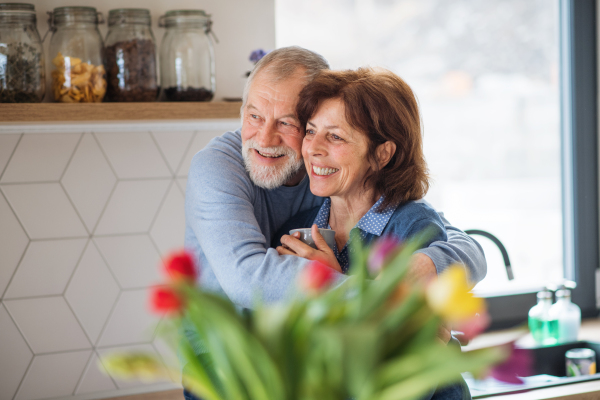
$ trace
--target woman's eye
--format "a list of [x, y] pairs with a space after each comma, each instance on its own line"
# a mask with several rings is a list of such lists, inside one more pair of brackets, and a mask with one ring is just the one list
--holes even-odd
[[255, 119], [259, 119], [259, 117], [258, 116], [254, 114], [250, 114], [251, 118]]
[[342, 138], [337, 135], [333, 134], [331, 134], [331, 138], [335, 140], [343, 140]]
[[306, 135], [312, 135], [314, 134], [314, 130], [312, 129], [306, 129]]

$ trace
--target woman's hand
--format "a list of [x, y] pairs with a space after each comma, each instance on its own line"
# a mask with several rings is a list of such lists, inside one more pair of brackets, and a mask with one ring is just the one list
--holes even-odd
[[281, 240], [282, 246], [277, 247], [276, 249], [280, 255], [296, 255], [311, 260], [319, 260], [341, 273], [342, 271], [333, 251], [327, 244], [325, 240], [320, 233], [316, 224], [313, 224], [311, 228], [312, 236], [317, 249], [313, 248], [299, 240], [300, 233], [295, 233], [294, 236], [288, 235], [282, 236]]

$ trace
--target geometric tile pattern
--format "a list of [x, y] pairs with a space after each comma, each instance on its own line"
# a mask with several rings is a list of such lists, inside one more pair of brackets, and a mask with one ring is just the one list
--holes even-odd
[[21, 335], [18, 329], [4, 307], [0, 304], [0, 330], [2, 334], [0, 342], [0, 361], [0, 378], [0, 400], [9, 400], [13, 398], [33, 357], [33, 353]]
[[116, 186], [95, 231], [95, 235], [118, 234], [144, 233], [148, 231], [161, 203], [172, 180], [164, 179], [159, 179], [155, 180], [135, 180], [119, 181]]
[[135, 235], [113, 236], [99, 236], [95, 237], [94, 241], [104, 258], [119, 285], [123, 289], [147, 288], [150, 285], [158, 283], [161, 278], [159, 269], [160, 255], [149, 236], [145, 234], [139, 234]]
[[90, 133], [86, 133], [80, 142], [62, 178], [61, 183], [90, 233], [93, 231], [116, 183], [117, 179], [101, 150], [95, 138]]
[[30, 239], [51, 239], [81, 237], [87, 237], [88, 233], [68, 197], [59, 183], [35, 183], [33, 184], [7, 184], [2, 186], [2, 190], [7, 199], [28, 235]]
[[[128, 389], [127, 393], [142, 392], [149, 385], [143, 382], [121, 381], [103, 374], [99, 358], [112, 349], [141, 349], [159, 354], [168, 363], [177, 358], [154, 333], [159, 320], [147, 310], [147, 288], [161, 280], [158, 266], [161, 254], [183, 245], [185, 184], [192, 157], [214, 137], [222, 134], [224, 130], [188, 131], [167, 128], [154, 129], [151, 123], [146, 131], [106, 127], [96, 132], [39, 133], [0, 134], [0, 361], [0, 400], [62, 398], [73, 396], [114, 397], [117, 390]], [[239, 121], [231, 121], [231, 128], [236, 129]]]
[[18, 269], [3, 297], [6, 299], [35, 296], [42, 296], [59, 295], [63, 293], [82, 253], [88, 238], [34, 241], [30, 243]]
[[33, 360], [30, 367], [16, 396], [15, 400], [29, 400], [58, 397], [71, 395], [75, 390], [77, 383], [81, 376], [81, 372], [84, 368], [91, 355], [91, 350], [84, 351], [65, 352], [53, 354], [36, 355]]
[[143, 342], [147, 343], [151, 342], [154, 338], [156, 327], [159, 321], [159, 317], [151, 313], [148, 307], [148, 289], [137, 290], [132, 290], [122, 291], [109, 318], [98, 342], [98, 347], [104, 347], [126, 345]]
[[0, 221], [3, 221], [0, 224], [0, 261], [2, 266], [0, 269], [0, 298], [1, 298], [13, 275], [29, 242], [29, 239], [18, 220], [14, 214], [5, 198], [0, 193]]
[[96, 136], [103, 150], [114, 169], [119, 179], [170, 177], [172, 175], [152, 136], [149, 132], [135, 132], [131, 133], [121, 132], [111, 132], [109, 133], [97, 133]]
[[92, 347], [83, 330], [62, 295], [52, 297], [46, 297], [10, 300], [3, 301], [5, 306], [34, 353], [39, 354], [87, 349]]
[[37, 134], [23, 135], [4, 173], [0, 182], [4, 183], [19, 182], [36, 182], [57, 181], [63, 173], [77, 143], [82, 135], [70, 133], [68, 134], [57, 134], [53, 135], [43, 134]]
[[94, 351], [83, 373], [81, 380], [76, 389], [75, 394], [84, 394], [105, 391], [110, 390], [114, 390], [117, 388], [115, 384], [109, 376], [103, 366], [99, 363], [99, 359], [96, 353]]
[[90, 241], [77, 268], [70, 281], [64, 295], [66, 300], [92, 343], [96, 343], [116, 301], [120, 292], [120, 288], [94, 243]]

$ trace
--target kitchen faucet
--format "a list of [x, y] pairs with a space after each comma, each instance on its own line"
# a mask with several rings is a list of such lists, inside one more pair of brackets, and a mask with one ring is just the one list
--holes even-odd
[[497, 237], [490, 233], [486, 231], [474, 229], [466, 230], [465, 229], [465, 233], [469, 235], [477, 235], [485, 237], [492, 241], [499, 248], [502, 255], [506, 270], [507, 274], [509, 280], [514, 280], [514, 276], [507, 251], [505, 247], [502, 243]]

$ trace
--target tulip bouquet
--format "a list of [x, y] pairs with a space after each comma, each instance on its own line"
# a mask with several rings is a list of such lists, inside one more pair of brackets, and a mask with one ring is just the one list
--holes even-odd
[[[352, 238], [351, 278], [336, 286], [333, 270], [319, 261], [311, 262], [299, 278], [296, 294], [288, 301], [272, 304], [257, 302], [252, 312], [239, 312], [228, 299], [206, 292], [196, 286], [197, 273], [201, 273], [190, 255], [182, 252], [169, 257], [163, 262], [169, 277], [166, 285], [154, 288], [151, 293], [151, 303], [155, 311], [168, 314], [171, 327], [162, 333], [177, 347], [183, 366], [183, 386], [205, 400], [245, 399], [250, 400], [341, 400], [351, 398], [361, 400], [417, 399], [439, 387], [458, 382], [462, 372], [470, 372], [476, 376], [486, 373], [490, 367], [509, 357], [507, 347], [492, 347], [462, 353], [459, 346], [448, 345], [437, 337], [441, 324], [451, 323], [471, 337], [483, 329], [485, 318], [484, 301], [471, 295], [464, 267], [454, 265], [428, 285], [408, 280], [411, 256], [419, 247], [416, 241], [403, 244], [385, 237], [371, 247], [364, 247], [358, 238]], [[152, 378], [160, 373], [159, 362], [144, 354], [114, 354], [102, 360], [105, 368], [122, 376]]]

